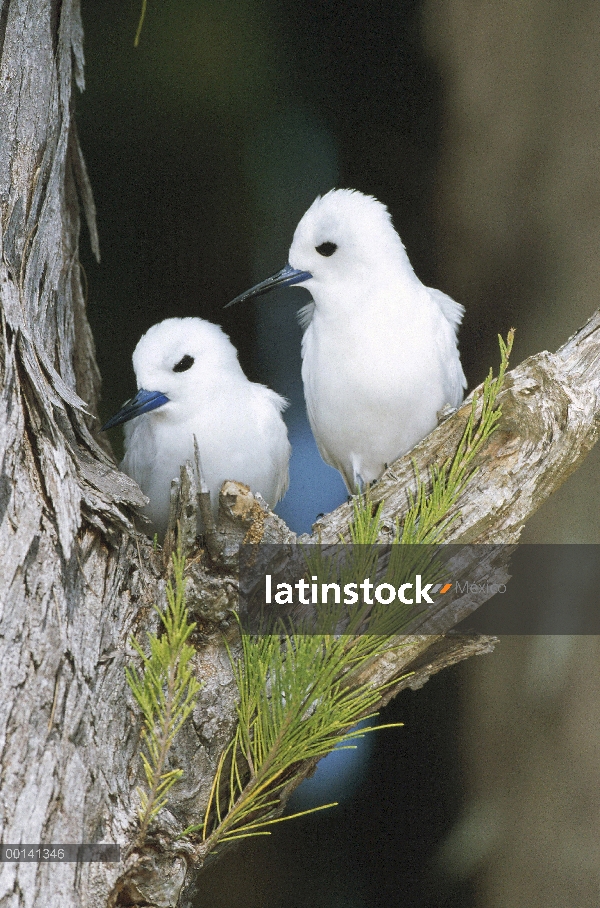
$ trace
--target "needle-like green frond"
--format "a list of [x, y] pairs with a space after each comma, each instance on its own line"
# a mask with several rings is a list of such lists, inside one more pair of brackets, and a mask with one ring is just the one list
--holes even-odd
[[143, 714], [142, 745], [141, 757], [147, 786], [137, 788], [140, 801], [139, 815], [140, 827], [136, 842], [138, 846], [142, 844], [152, 821], [166, 804], [169, 791], [184, 772], [181, 768], [168, 768], [168, 755], [176, 735], [194, 708], [200, 686], [192, 673], [191, 660], [195, 651], [187, 641], [195, 627], [194, 623], [189, 622], [185, 599], [184, 559], [179, 552], [173, 555], [173, 581], [167, 583], [167, 606], [164, 613], [156, 609], [162, 624], [161, 636], [150, 634], [148, 640], [150, 651], [148, 655], [134, 637], [131, 642], [143, 662], [141, 672], [132, 667], [126, 668], [127, 682]]
[[[200, 837], [207, 851], [228, 840], [268, 834], [270, 825], [293, 817], [275, 817], [282, 796], [302, 775], [308, 761], [317, 760], [337, 746], [351, 747], [355, 738], [374, 729], [355, 729], [360, 719], [372, 717], [387, 685], [374, 686], [358, 681], [368, 662], [387, 649], [398, 645], [397, 631], [403, 617], [387, 608], [369, 607], [359, 602], [354, 613], [342, 615], [340, 605], [326, 603], [317, 615], [316, 633], [302, 633], [301, 625], [284, 633], [253, 637], [242, 633], [242, 657], [232, 663], [239, 694], [238, 723], [233, 739], [220, 757], [203, 822], [189, 827], [183, 833]], [[397, 584], [408, 574], [428, 570], [428, 580], [435, 580], [431, 555], [417, 544], [440, 544], [451, 523], [450, 512], [475, 471], [474, 459], [497, 426], [501, 414], [497, 403], [514, 337], [511, 330], [506, 343], [500, 338], [501, 364], [498, 376], [488, 375], [480, 395], [474, 395], [467, 423], [455, 455], [441, 466], [433, 466], [428, 483], [417, 475], [417, 488], [402, 526], [398, 525], [383, 580]], [[350, 533], [349, 558], [323, 553], [321, 546], [309, 546], [304, 554], [308, 574], [322, 583], [364, 577], [375, 579], [379, 568], [377, 545], [380, 535], [382, 502], [375, 508], [369, 493], [355, 498]], [[343, 634], [331, 633], [343, 616], [345, 622]], [[359, 633], [367, 616], [369, 633]]]
[[322, 757], [337, 746], [351, 746], [356, 738], [375, 729], [352, 729], [360, 719], [374, 716], [374, 706], [380, 699], [383, 688], [352, 684], [353, 677], [382, 646], [382, 641], [370, 636], [336, 638], [330, 635], [296, 634], [292, 635], [255, 637], [242, 635], [243, 658], [233, 665], [240, 697], [237, 729], [233, 740], [222, 755], [214, 781], [204, 822], [188, 828], [185, 833], [199, 832], [210, 847], [228, 840], [266, 832], [265, 827], [284, 819], [271, 817], [282, 791], [295, 780], [305, 761]]

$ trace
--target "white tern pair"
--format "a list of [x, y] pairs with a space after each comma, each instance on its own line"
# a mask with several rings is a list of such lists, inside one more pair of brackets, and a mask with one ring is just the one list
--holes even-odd
[[[238, 297], [228, 305], [261, 295], [278, 286], [305, 285], [313, 300], [299, 312], [303, 329], [302, 375], [309, 422], [324, 461], [339, 470], [352, 494], [380, 477], [388, 464], [409, 450], [436, 426], [440, 409], [460, 405], [466, 385], [457, 345], [457, 332], [464, 309], [441, 291], [425, 287], [415, 274], [385, 205], [354, 190], [333, 190], [314, 202], [297, 225], [285, 268]], [[245, 379], [232, 346], [218, 327], [198, 319], [170, 319], [151, 328], [139, 343], [133, 357], [139, 393], [107, 426], [144, 414], [126, 433], [123, 470], [134, 478], [151, 500], [147, 511], [157, 529], [167, 524], [170, 481], [193, 452], [193, 434], [198, 440], [201, 462], [214, 502], [223, 479], [243, 480], [273, 506], [287, 487], [289, 447], [281, 413], [285, 402], [275, 393]]]

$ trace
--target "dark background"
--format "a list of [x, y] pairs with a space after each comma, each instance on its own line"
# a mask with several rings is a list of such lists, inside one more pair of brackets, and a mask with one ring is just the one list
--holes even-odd
[[[572, 4], [535, 0], [515, 6], [469, 2], [233, 0], [150, 0], [139, 49], [132, 46], [142, 1], [83, 0], [87, 90], [77, 102], [77, 123], [96, 199], [102, 262], [93, 262], [85, 235], [81, 243], [88, 288], [88, 310], [103, 380], [102, 419], [110, 416], [135, 389], [130, 353], [151, 324], [171, 316], [202, 316], [222, 325], [237, 348], [248, 377], [268, 384], [292, 400], [286, 417], [294, 450], [290, 490], [278, 509], [294, 530], [307, 530], [319, 511], [328, 511], [346, 497], [339, 477], [319, 460], [304, 417], [300, 377], [300, 332], [293, 315], [307, 296], [299, 287], [224, 311], [225, 302], [284, 265], [295, 225], [317, 194], [338, 185], [372, 193], [387, 205], [419, 277], [467, 306], [459, 347], [470, 388], [498, 361], [496, 334], [516, 325], [515, 361], [565, 340], [597, 303], [599, 282], [573, 284], [571, 272], [588, 273], [568, 250], [586, 249], [591, 273], [598, 258], [591, 223], [597, 224], [598, 196], [595, 161], [585, 168], [575, 150], [596, 147], [595, 140], [570, 131], [570, 122], [599, 123], [598, 115], [576, 107], [583, 96], [597, 109], [597, 80], [585, 74], [584, 62], [598, 51], [585, 45], [592, 28], [573, 33]], [[434, 678], [421, 692], [405, 692], [382, 713], [383, 722], [403, 721], [406, 727], [377, 733], [361, 753], [355, 778], [344, 783], [341, 807], [278, 827], [271, 837], [242, 844], [206, 873], [198, 908], [401, 905], [405, 908], [465, 908], [476, 903], [469, 859], [460, 873], [438, 857], [467, 802], [469, 785], [460, 763], [479, 720], [474, 703], [498, 700], [495, 691], [470, 680], [470, 725], [459, 725], [468, 672], [459, 667]], [[598, 537], [597, 460], [532, 525], [528, 541], [595, 541]], [[330, 801], [339, 772], [333, 767], [322, 801]], [[514, 695], [507, 706], [513, 724], [520, 705]], [[486, 836], [477, 834], [468, 853], [475, 854]], [[496, 670], [500, 681], [519, 670]], [[120, 431], [110, 437], [120, 456]], [[510, 765], [515, 756], [496, 741]], [[471, 769], [476, 776], [478, 755], [471, 752]], [[593, 5], [579, 2], [580, 16]]]

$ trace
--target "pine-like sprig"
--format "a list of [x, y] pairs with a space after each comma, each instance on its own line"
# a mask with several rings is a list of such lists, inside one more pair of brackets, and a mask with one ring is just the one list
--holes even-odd
[[[360, 602], [341, 636], [318, 632], [327, 628], [331, 630], [342, 616], [339, 606], [325, 606], [317, 617], [317, 633], [305, 634], [297, 631], [255, 638], [242, 633], [242, 658], [232, 663], [239, 694], [238, 723], [233, 740], [220, 757], [203, 822], [187, 828], [183, 834], [200, 835], [207, 852], [226, 841], [268, 833], [271, 825], [303, 814], [274, 818], [284, 790], [298, 779], [307, 760], [319, 759], [337, 746], [350, 747], [355, 738], [382, 725], [359, 731], [354, 727], [361, 718], [370, 718], [387, 685], [356, 684], [357, 676], [367, 663], [386, 649], [397, 646], [398, 614], [392, 615], [387, 607], [369, 613], [369, 633], [358, 633], [367, 612]], [[455, 455], [440, 467], [433, 467], [429, 484], [417, 476], [417, 488], [402, 526], [397, 524], [392, 553], [385, 575], [386, 583], [417, 569], [434, 571], [429, 553], [413, 545], [440, 543], [454, 518], [449, 512], [476, 471], [472, 462], [499, 423], [501, 413], [496, 404], [503, 382], [515, 332], [510, 331], [506, 343], [500, 337], [501, 365], [496, 379], [490, 370], [481, 393], [474, 395], [466, 426]], [[305, 555], [308, 572], [324, 582], [376, 576], [383, 501], [375, 508], [368, 492], [355, 498], [349, 529], [351, 558], [324, 555], [321, 546], [308, 546]]]
[[233, 740], [220, 758], [203, 823], [188, 828], [184, 834], [200, 832], [208, 850], [225, 841], [270, 833], [266, 827], [302, 814], [272, 819], [269, 815], [278, 806], [281, 792], [294, 781], [305, 761], [322, 757], [337, 746], [351, 747], [354, 739], [383, 725], [359, 730], [353, 729], [359, 719], [375, 716], [373, 709], [386, 685], [375, 687], [365, 684], [353, 688], [351, 678], [381, 647], [381, 641], [369, 636], [335, 638], [329, 635], [272, 635], [256, 638], [242, 634], [242, 657], [237, 664], [232, 660], [239, 693], [238, 723]]
[[168, 768], [168, 756], [176, 735], [194, 708], [200, 685], [193, 675], [190, 663], [195, 650], [187, 641], [195, 627], [194, 623], [189, 622], [185, 596], [184, 558], [179, 551], [173, 554], [173, 582], [167, 584], [167, 606], [164, 613], [154, 607], [162, 622], [162, 634], [149, 634], [150, 654], [146, 654], [138, 641], [132, 637], [132, 644], [142, 660], [143, 666], [140, 674], [134, 667], [126, 667], [126, 679], [144, 717], [141, 757], [147, 786], [137, 788], [140, 800], [139, 817], [140, 826], [136, 842], [138, 847], [144, 842], [150, 824], [167, 802], [167, 794], [184, 772], [181, 768]]
[[141, 12], [139, 20], [134, 41], [134, 47], [138, 47], [145, 18], [147, 6], [147, 0], [142, 0], [142, 5]]

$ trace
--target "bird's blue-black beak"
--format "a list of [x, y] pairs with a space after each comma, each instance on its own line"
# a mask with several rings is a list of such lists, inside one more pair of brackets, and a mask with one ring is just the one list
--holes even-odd
[[268, 292], [278, 286], [290, 286], [307, 280], [313, 277], [309, 272], [293, 269], [289, 263], [278, 272], [235, 298], [223, 308], [227, 308], [238, 302], [242, 302], [251, 298], [260, 296]]
[[101, 432], [126, 422], [142, 414], [150, 411], [162, 406], [169, 401], [169, 398], [161, 392], [157, 391], [148, 391], [144, 389], [140, 389], [135, 397], [126, 402], [120, 410], [102, 426]]

